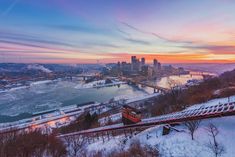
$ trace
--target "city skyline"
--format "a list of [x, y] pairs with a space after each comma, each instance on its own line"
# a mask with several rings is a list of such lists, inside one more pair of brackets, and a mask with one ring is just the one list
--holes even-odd
[[176, 1], [161, 0], [139, 1], [130, 0], [112, 1], [97, 0], [89, 1], [62, 0], [40, 1], [18, 0], [2, 0], [0, 3], [0, 62], [42, 63], [96, 63], [98, 59], [102, 63], [107, 63], [121, 61], [130, 61], [130, 56], [144, 57], [147, 63], [151, 63], [155, 57], [162, 63], [235, 63], [235, 1], [230, 0]]

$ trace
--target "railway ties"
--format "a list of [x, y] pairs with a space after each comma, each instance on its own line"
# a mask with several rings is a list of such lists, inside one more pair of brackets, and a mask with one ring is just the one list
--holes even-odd
[[123, 134], [127, 137], [144, 130], [151, 127], [158, 125], [162, 125], [180, 123], [188, 121], [199, 120], [211, 118], [215, 118], [219, 117], [235, 115], [235, 102], [231, 102], [231, 103], [220, 104], [211, 106], [202, 106], [184, 110], [182, 111], [160, 116], [147, 119], [144, 119], [139, 123], [134, 124], [130, 125], [123, 125], [121, 124], [109, 126], [98, 128], [71, 133], [58, 136], [59, 138], [63, 138], [68, 136], [81, 135], [88, 137], [93, 137], [90, 135], [102, 136], [103, 139], [105, 137], [104, 133], [109, 134], [108, 138], [109, 138]]

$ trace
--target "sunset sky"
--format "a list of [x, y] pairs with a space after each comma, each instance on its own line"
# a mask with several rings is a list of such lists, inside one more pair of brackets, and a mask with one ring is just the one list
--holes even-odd
[[98, 59], [100, 63], [104, 63], [122, 61], [129, 61], [131, 55], [144, 56], [150, 62], [154, 57], [164, 63], [228, 63], [235, 62], [235, 0], [0, 0], [0, 62], [48, 63], [96, 63]]

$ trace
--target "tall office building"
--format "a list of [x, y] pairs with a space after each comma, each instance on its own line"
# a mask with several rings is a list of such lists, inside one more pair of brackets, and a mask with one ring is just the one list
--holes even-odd
[[153, 66], [155, 70], [156, 71], [161, 70], [161, 63], [157, 61], [159, 60], [155, 59], [153, 61]]
[[142, 66], [145, 65], [145, 58], [141, 58], [141, 64]]
[[158, 62], [157, 59], [154, 59], [153, 62], [154, 67], [158, 66]]
[[136, 63], [137, 59], [136, 60], [136, 56], [131, 56], [131, 64]]
[[135, 57], [137, 56], [131, 56], [131, 70], [135, 72], [142, 70], [139, 68], [141, 68], [139, 59], [137, 58]]

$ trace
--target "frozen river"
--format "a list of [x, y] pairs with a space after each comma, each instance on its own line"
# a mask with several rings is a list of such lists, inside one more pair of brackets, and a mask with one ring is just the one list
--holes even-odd
[[62, 81], [58, 82], [32, 85], [28, 88], [24, 88], [15, 90], [11, 90], [7, 92], [0, 93], [0, 115], [14, 115], [25, 112], [31, 113], [50, 109], [54, 109], [58, 107], [66, 106], [75, 104], [79, 104], [91, 101], [95, 101], [102, 102], [110, 100], [111, 98], [123, 95], [134, 96], [148, 94], [148, 90], [130, 86], [125, 84], [118, 86], [105, 87], [101, 88], [79, 89], [74, 88], [77, 84], [76, 82]]
[[[153, 92], [153, 89], [149, 88], [140, 88], [124, 84], [117, 86], [106, 87], [100, 88], [80, 89], [74, 88], [81, 82], [77, 81], [57, 81], [55, 82], [46, 82], [39, 84], [36, 83], [27, 88], [22, 88], [15, 90], [8, 90], [10, 91], [0, 93], [0, 122], [5, 121], [9, 118], [8, 116], [13, 116], [21, 114], [20, 117], [28, 117], [27, 113], [31, 113], [46, 110], [58, 108], [64, 106], [79, 104], [91, 101], [104, 102], [109, 100], [115, 97], [120, 97], [124, 96], [127, 97], [135, 97], [139, 95], [145, 95]], [[196, 76], [190, 77], [188, 74], [183, 76], [176, 76], [166, 77], [156, 81], [157, 84], [164, 87], [167, 87], [167, 83], [169, 79], [173, 79], [178, 81], [182, 84], [186, 82], [190, 79], [201, 79], [201, 76]]]

